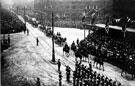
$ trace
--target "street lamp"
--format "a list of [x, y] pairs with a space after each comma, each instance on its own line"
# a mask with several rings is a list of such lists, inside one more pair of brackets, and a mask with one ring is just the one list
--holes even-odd
[[52, 62], [55, 62], [55, 57], [54, 44], [54, 15], [52, 11]]

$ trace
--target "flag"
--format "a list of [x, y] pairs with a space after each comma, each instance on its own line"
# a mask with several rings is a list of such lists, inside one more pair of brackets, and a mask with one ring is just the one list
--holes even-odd
[[105, 30], [108, 35], [109, 32], [109, 17], [107, 17], [105, 25]]
[[125, 36], [127, 24], [129, 20], [129, 18], [127, 17], [124, 19], [123, 20], [122, 28], [124, 39], [125, 37]]
[[93, 26], [94, 24], [96, 19], [95, 14], [94, 12], [92, 15], [91, 25]]
[[85, 16], [83, 16], [82, 21], [83, 22], [85, 22]]
[[83, 16], [82, 21], [83, 27], [85, 27], [85, 16]]

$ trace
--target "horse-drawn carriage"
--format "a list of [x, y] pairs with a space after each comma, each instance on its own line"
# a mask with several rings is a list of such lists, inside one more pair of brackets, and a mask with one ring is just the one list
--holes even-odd
[[61, 35], [62, 34], [58, 33], [54, 36], [55, 42], [55, 43], [61, 46], [63, 46], [66, 41], [66, 38], [61, 37]]
[[30, 25], [31, 23], [33, 27], [38, 27], [39, 21], [36, 20], [36, 18], [30, 18], [29, 21]]
[[46, 31], [46, 27], [43, 25], [39, 24], [38, 27], [39, 30], [43, 32]]
[[46, 34], [47, 35], [45, 36], [52, 37], [53, 34], [51, 28], [49, 27], [47, 27], [45, 32]]

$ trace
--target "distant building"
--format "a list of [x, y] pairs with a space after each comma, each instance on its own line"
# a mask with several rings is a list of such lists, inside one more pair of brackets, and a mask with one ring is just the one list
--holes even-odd
[[122, 16], [128, 16], [134, 19], [135, 19], [135, 15], [134, 17], [135, 11], [135, 0], [113, 0], [113, 10], [117, 13], [118, 13]]
[[67, 17], [76, 16], [81, 17], [84, 11], [89, 10], [97, 9], [101, 8], [105, 8], [113, 6], [112, 5], [112, 0], [34, 0], [34, 8], [35, 10], [47, 12], [48, 10], [53, 9], [54, 12], [57, 16], [62, 17]]

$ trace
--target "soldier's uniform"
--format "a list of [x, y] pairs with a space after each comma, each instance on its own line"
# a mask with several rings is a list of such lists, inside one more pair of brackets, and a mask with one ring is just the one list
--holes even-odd
[[87, 71], [87, 67], [85, 65], [84, 70], [84, 78], [86, 78]]
[[89, 66], [90, 71], [92, 71], [92, 63], [90, 61]]
[[118, 83], [118, 86], [122, 86], [121, 83]]
[[77, 72], [78, 66], [78, 61], [76, 61], [75, 65], [75, 69]]
[[108, 77], [106, 77], [105, 80], [105, 86], [108, 86]]
[[98, 74], [97, 79], [97, 85], [99, 86], [100, 82], [100, 74]]
[[66, 66], [66, 79], [68, 82], [68, 66]]
[[58, 71], [60, 71], [60, 69], [61, 63], [59, 58], [58, 60], [58, 64], [57, 62], [58, 66]]
[[85, 73], [84, 69], [84, 65], [82, 65], [81, 68], [81, 73], [80, 71], [81, 77], [85, 78], [84, 77], [84, 71]]
[[63, 85], [62, 84], [61, 79], [62, 81], [62, 75], [60, 71], [59, 73], [59, 86]]
[[69, 66], [68, 71], [68, 80], [70, 83], [70, 80], [71, 70]]
[[70, 82], [70, 73], [71, 71], [69, 66], [66, 67], [67, 81]]
[[83, 84], [83, 79], [84, 78], [80, 77], [79, 84], [79, 86], [82, 86]]
[[101, 78], [101, 86], [105, 85], [104, 84], [104, 74]]
[[80, 76], [78, 71], [77, 73], [77, 81], [76, 86], [79, 86], [79, 76]]
[[114, 81], [113, 84], [113, 86], [117, 86], [116, 81]]
[[73, 86], [76, 86], [76, 71], [73, 71]]
[[89, 80], [85, 79], [84, 80], [83, 86], [87, 86], [88, 85], [88, 81]]
[[111, 78], [108, 82], [108, 86], [113, 86], [112, 80]]

